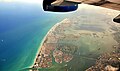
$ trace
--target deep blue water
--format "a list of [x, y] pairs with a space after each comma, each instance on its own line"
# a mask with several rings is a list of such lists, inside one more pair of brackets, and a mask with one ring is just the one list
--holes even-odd
[[50, 28], [58, 22], [59, 22], [64, 19], [65, 15], [64, 16], [61, 14], [48, 13], [43, 11], [40, 4], [35, 4], [17, 3], [0, 3], [0, 71], [17, 71], [30, 66], [31, 65], [32, 65], [34, 59], [37, 51], [43, 38], [46, 34]]

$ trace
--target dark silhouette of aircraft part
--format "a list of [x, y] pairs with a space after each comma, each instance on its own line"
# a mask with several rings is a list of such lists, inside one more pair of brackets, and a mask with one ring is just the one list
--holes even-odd
[[51, 4], [57, 0], [44, 0], [43, 3], [43, 10], [46, 11], [60, 12], [66, 12], [73, 11], [77, 10], [78, 6], [78, 4], [71, 2], [63, 1], [62, 3], [58, 4]]
[[120, 14], [112, 20], [115, 22], [120, 23]]

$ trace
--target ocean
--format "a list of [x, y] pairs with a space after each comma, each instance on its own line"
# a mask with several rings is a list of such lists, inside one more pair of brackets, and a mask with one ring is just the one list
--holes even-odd
[[44, 37], [51, 27], [55, 25], [57, 23], [63, 20], [68, 14], [66, 14], [46, 12], [43, 11], [41, 5], [39, 4], [20, 3], [0, 3], [0, 71], [17, 71], [21, 70], [25, 68], [29, 68], [33, 63], [35, 57], [39, 48], [41, 42]]

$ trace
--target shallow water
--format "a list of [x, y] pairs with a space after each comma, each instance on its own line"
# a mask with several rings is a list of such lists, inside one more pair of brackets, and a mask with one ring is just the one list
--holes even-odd
[[105, 31], [103, 28], [102, 29], [100, 25], [87, 25], [83, 24], [83, 25], [78, 26], [78, 29], [77, 26], [75, 30], [85, 30], [92, 31], [101, 32]]
[[17, 3], [0, 3], [0, 71], [17, 71], [27, 67], [31, 66], [33, 62], [39, 47], [42, 40], [50, 28], [58, 22], [64, 19], [64, 17], [59, 14], [48, 13], [43, 11], [41, 5], [37, 4]]

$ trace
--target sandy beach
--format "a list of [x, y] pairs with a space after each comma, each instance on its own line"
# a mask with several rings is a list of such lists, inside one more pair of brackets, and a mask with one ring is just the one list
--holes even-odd
[[[32, 68], [34, 64], [35, 63], [39, 53], [41, 51], [41, 47], [44, 43], [44, 42], [46, 39], [48, 35], [49, 34], [53, 31], [54, 31], [56, 27], [60, 25], [62, 23], [58, 22], [60, 23], [55, 24], [47, 33], [43, 39], [41, 43], [39, 49], [38, 47], [38, 52], [37, 50], [36, 56], [32, 65], [32, 66], [29, 67]], [[65, 20], [64, 18], [63, 22]]]

